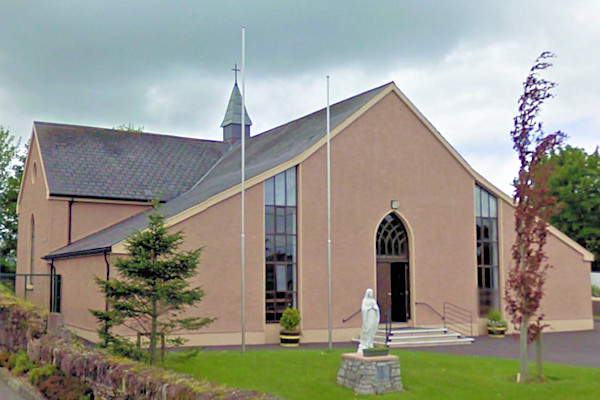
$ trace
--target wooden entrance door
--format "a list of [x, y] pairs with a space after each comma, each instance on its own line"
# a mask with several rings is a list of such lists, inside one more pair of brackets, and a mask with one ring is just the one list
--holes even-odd
[[410, 295], [409, 272], [408, 263], [404, 262], [396, 262], [390, 264], [391, 290], [391, 319], [395, 322], [406, 322], [410, 317]]
[[396, 214], [393, 212], [384, 217], [378, 228], [376, 239], [377, 278], [377, 298], [381, 314], [381, 322], [387, 321], [389, 311], [391, 320], [395, 322], [407, 322], [410, 318], [410, 303], [409, 250], [407, 233], [405, 227]]

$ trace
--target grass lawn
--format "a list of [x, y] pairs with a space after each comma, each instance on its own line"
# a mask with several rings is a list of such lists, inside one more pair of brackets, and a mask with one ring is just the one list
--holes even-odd
[[[425, 399], [429, 400], [472, 399], [589, 399], [600, 398], [600, 369], [549, 364], [544, 364], [547, 381], [543, 383], [521, 385], [514, 383], [518, 365], [518, 361], [468, 356], [447, 355], [397, 350], [390, 352], [400, 357], [402, 381], [405, 388], [404, 392], [379, 396], [360, 396], [361, 399]], [[249, 351], [245, 355], [234, 351], [212, 352], [200, 352], [193, 356], [182, 354], [170, 355], [166, 364], [167, 368], [205, 378], [211, 381], [233, 387], [271, 393], [290, 399], [349, 399], [358, 397], [352, 390], [336, 385], [336, 377], [342, 353], [355, 350], [336, 350], [332, 352], [300, 349], [290, 350]]]

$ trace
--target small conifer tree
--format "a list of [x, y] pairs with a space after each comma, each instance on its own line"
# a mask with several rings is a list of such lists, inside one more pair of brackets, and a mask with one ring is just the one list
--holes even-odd
[[[183, 241], [183, 232], [169, 233], [165, 226], [165, 217], [158, 212], [155, 202], [155, 211], [149, 214], [149, 224], [146, 230], [134, 234], [126, 240], [127, 255], [118, 259], [115, 265], [119, 277], [108, 280], [95, 279], [105, 296], [107, 304], [106, 310], [90, 310], [100, 323], [99, 335], [103, 346], [129, 355], [136, 354], [131, 343], [112, 333], [113, 327], [122, 325], [149, 339], [148, 357], [151, 364], [155, 364], [157, 353], [157, 345], [161, 336], [173, 334], [183, 330], [196, 330], [214, 321], [214, 318], [198, 317], [181, 318], [181, 315], [187, 307], [195, 306], [205, 296], [201, 287], [190, 288], [189, 279], [196, 275], [201, 250], [185, 251], [178, 250]], [[181, 338], [170, 339], [175, 344], [183, 343]]]

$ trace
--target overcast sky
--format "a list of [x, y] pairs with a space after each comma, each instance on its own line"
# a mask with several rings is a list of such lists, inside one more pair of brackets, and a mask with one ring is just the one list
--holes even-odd
[[557, 82], [556, 97], [545, 104], [542, 118], [548, 131], [560, 129], [568, 133], [568, 143], [592, 152], [600, 142], [600, 8], [599, 0], [543, 1], [348, 1], [150, 1], [22, 1], [0, 0], [0, 123], [27, 141], [33, 120], [105, 127], [133, 124], [147, 131], [217, 140], [234, 79], [231, 67], [241, 61], [241, 26], [246, 25], [246, 105], [253, 124], [252, 133], [259, 133], [325, 106], [326, 75], [331, 75], [331, 98], [333, 103], [393, 80], [424, 115], [476, 170], [510, 195], [510, 183], [518, 170], [509, 135], [523, 81], [535, 59], [544, 49], [558, 54], [547, 77]]

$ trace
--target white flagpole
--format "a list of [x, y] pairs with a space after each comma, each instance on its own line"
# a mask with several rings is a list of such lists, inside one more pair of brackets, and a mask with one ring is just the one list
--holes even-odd
[[330, 352], [332, 349], [332, 296], [331, 247], [331, 182], [330, 151], [330, 116], [329, 83], [329, 76], [327, 76], [327, 113], [326, 111], [327, 119], [327, 225], [328, 265], [328, 347]]
[[245, 353], [246, 348], [245, 339], [245, 136], [246, 132], [245, 127], [245, 26], [242, 26], [242, 60], [241, 64], [242, 86], [241, 121], [241, 342], [242, 352]]

